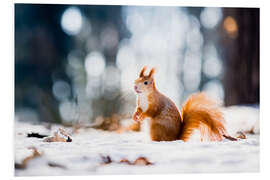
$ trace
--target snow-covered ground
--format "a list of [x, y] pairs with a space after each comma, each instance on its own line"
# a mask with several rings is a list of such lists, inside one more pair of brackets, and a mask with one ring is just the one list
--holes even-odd
[[[32, 132], [37, 132], [41, 134], [52, 134], [60, 127], [55, 125], [50, 130], [41, 125], [34, 125], [17, 121], [15, 123], [15, 162], [20, 163], [23, 159], [31, 154], [32, 150], [28, 149], [30, 147], [35, 147], [42, 155], [29, 161], [26, 169], [15, 169], [15, 176], [21, 176], [44, 175], [76, 175], [99, 174], [145, 174], [168, 173], [179, 173], [234, 172], [259, 172], [259, 149], [260, 145], [259, 136], [259, 108], [233, 107], [224, 109], [225, 116], [227, 123], [227, 128], [231, 135], [240, 130], [244, 131], [249, 130], [254, 126], [255, 135], [247, 134], [247, 139], [243, 139], [238, 141], [232, 141], [224, 140], [220, 142], [200, 142], [196, 136], [189, 142], [178, 141], [166, 142], [155, 142], [151, 141], [147, 132], [132, 132], [120, 134], [91, 129], [81, 130], [77, 133], [71, 134], [72, 142], [43, 142], [42, 139], [26, 137], [27, 133]], [[139, 157], [145, 157], [154, 165], [130, 165], [118, 162], [122, 159], [127, 159], [132, 162]], [[104, 164], [101, 156], [110, 156], [112, 163]], [[52, 164], [56, 164], [56, 167], [49, 166], [48, 163]], [[71, 129], [65, 128], [66, 132], [71, 132]]]

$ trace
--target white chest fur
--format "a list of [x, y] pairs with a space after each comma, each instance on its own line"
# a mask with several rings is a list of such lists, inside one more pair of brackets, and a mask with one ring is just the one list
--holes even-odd
[[144, 113], [148, 108], [148, 100], [147, 95], [146, 95], [142, 93], [138, 95], [138, 101], [139, 105], [138, 103], [139, 107], [141, 107], [141, 108], [143, 111]]

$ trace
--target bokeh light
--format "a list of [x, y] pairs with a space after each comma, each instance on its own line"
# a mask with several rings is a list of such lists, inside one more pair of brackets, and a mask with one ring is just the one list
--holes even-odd
[[222, 72], [222, 62], [219, 57], [215, 46], [212, 43], [211, 45], [207, 45], [205, 46], [204, 59], [205, 59], [203, 65], [203, 73], [209, 78], [214, 78], [220, 76]]
[[81, 29], [83, 23], [83, 19], [80, 10], [76, 7], [68, 7], [64, 12], [61, 19], [61, 26], [64, 32], [69, 35], [75, 35], [79, 33]]
[[207, 93], [209, 96], [218, 101], [220, 102], [218, 103], [223, 103], [224, 97], [224, 90], [222, 84], [219, 80], [212, 80], [208, 82], [203, 86], [203, 91]]
[[121, 46], [119, 48], [116, 59], [116, 64], [118, 68], [122, 71], [129, 68], [130, 67], [135, 67], [136, 63], [136, 58], [133, 49], [130, 47], [129, 46], [126, 41], [128, 40], [122, 40], [121, 42]]
[[75, 120], [77, 120], [78, 113], [77, 111], [76, 104], [73, 102], [71, 102], [67, 100], [65, 101], [64, 101], [60, 104], [59, 108], [60, 114], [62, 118], [64, 121], [65, 122], [71, 122]]
[[118, 32], [114, 29], [116, 28], [110, 27], [106, 27], [101, 33], [100, 37], [101, 41], [101, 46], [105, 49], [113, 49], [111, 48], [117, 47], [118, 43]]
[[206, 7], [201, 13], [200, 18], [201, 22], [205, 28], [210, 29], [211, 29], [217, 26], [220, 21], [222, 18], [222, 12], [221, 8], [215, 7]]
[[199, 87], [201, 79], [201, 57], [200, 55], [189, 52], [187, 52], [185, 58], [183, 66], [183, 71], [184, 69], [183, 76], [184, 85], [186, 90], [191, 92], [195, 92]]
[[111, 65], [107, 67], [106, 67], [104, 75], [104, 85], [105, 91], [104, 95], [106, 99], [112, 100], [113, 99], [118, 95], [119, 95], [120, 91], [119, 92], [120, 86], [120, 72], [115, 66], [111, 66]]
[[193, 15], [189, 16], [189, 29], [190, 29], [187, 33], [187, 35], [186, 40], [188, 49], [194, 52], [199, 52], [204, 43], [202, 33], [200, 31], [200, 23], [198, 19], [194, 16]]
[[91, 103], [91, 99], [95, 99], [100, 97], [102, 94], [101, 87], [100, 89], [101, 83], [100, 78], [98, 77], [88, 76], [87, 78], [87, 82], [85, 92], [86, 90], [86, 95], [89, 99]]
[[235, 38], [237, 36], [238, 32], [238, 26], [236, 21], [233, 17], [229, 16], [227, 17], [226, 17], [223, 24], [224, 28], [228, 34], [231, 38]]
[[85, 68], [88, 75], [93, 76], [99, 76], [104, 72], [105, 66], [105, 61], [104, 57], [101, 53], [97, 52], [92, 52], [88, 54], [85, 59]]
[[53, 85], [53, 93], [55, 97], [59, 100], [63, 100], [67, 99], [70, 95], [71, 94], [71, 90], [70, 85], [66, 82], [62, 80], [58, 80], [60, 81], [56, 81]]
[[120, 73], [118, 69], [114, 66], [113, 66], [109, 65], [111, 66], [106, 67], [104, 75], [104, 82], [105, 88], [110, 90], [112, 89], [116, 89], [118, 88], [120, 84], [119, 85], [120, 81]]

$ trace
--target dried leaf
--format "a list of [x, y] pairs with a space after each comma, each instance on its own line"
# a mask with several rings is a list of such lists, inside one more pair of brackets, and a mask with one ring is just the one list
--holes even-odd
[[69, 136], [65, 131], [64, 129], [60, 128], [59, 127], [58, 132], [62, 135], [68, 137]]
[[50, 162], [49, 161], [48, 166], [53, 167], [57, 167], [60, 168], [65, 169], [67, 168], [63, 165], [52, 162]]
[[32, 149], [32, 151], [33, 151], [31, 155], [26, 157], [27, 158], [24, 158], [21, 164], [17, 163], [15, 163], [15, 169], [24, 169], [26, 168], [28, 163], [29, 163], [29, 161], [33, 159], [41, 156], [41, 152], [40, 154], [35, 147], [32, 147], [28, 149]]
[[233, 141], [237, 141], [237, 138], [235, 138], [231, 136], [227, 135], [224, 135], [222, 136], [229, 140]]
[[[152, 165], [154, 164], [147, 159], [148, 158], [142, 157], [138, 157], [134, 162], [128, 161], [130, 160], [123, 158], [125, 159], [120, 160], [119, 163], [124, 163], [130, 165]], [[102, 161], [103, 163], [101, 164], [109, 164], [113, 162], [110, 156], [102, 156], [101, 154]]]
[[64, 129], [60, 128], [54, 133], [54, 136], [45, 138], [43, 141], [46, 142], [72, 142], [72, 140], [70, 136], [66, 133]]
[[134, 162], [130, 162], [130, 161], [126, 159], [122, 159], [119, 163], [125, 163], [129, 165], [152, 165], [154, 164], [147, 159], [148, 158], [142, 157], [138, 157]]
[[66, 142], [72, 142], [72, 138], [71, 140], [70, 136], [68, 136], [68, 140], [67, 138]]
[[252, 128], [244, 132], [250, 134], [255, 134], [254, 129], [256, 127], [252, 126]]
[[118, 163], [126, 163], [130, 165], [132, 165], [134, 164], [127, 159], [123, 159]]
[[149, 160], [148, 162], [148, 159], [144, 157], [140, 157], [138, 158], [134, 161], [134, 165], [153, 165], [153, 162], [152, 164]]
[[246, 136], [243, 132], [239, 131], [237, 133], [237, 138], [244, 139], [246, 139]]
[[103, 164], [108, 164], [112, 163], [112, 161], [110, 157], [111, 156], [103, 156], [101, 155], [102, 160]]
[[59, 136], [55, 137], [48, 137], [43, 140], [43, 142], [66, 142], [66, 139], [61, 137], [57, 137]]

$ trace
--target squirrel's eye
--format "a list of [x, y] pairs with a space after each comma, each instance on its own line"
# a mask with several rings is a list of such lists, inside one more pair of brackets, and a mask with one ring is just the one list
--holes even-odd
[[149, 83], [146, 81], [145, 80], [144, 85], [147, 85]]

